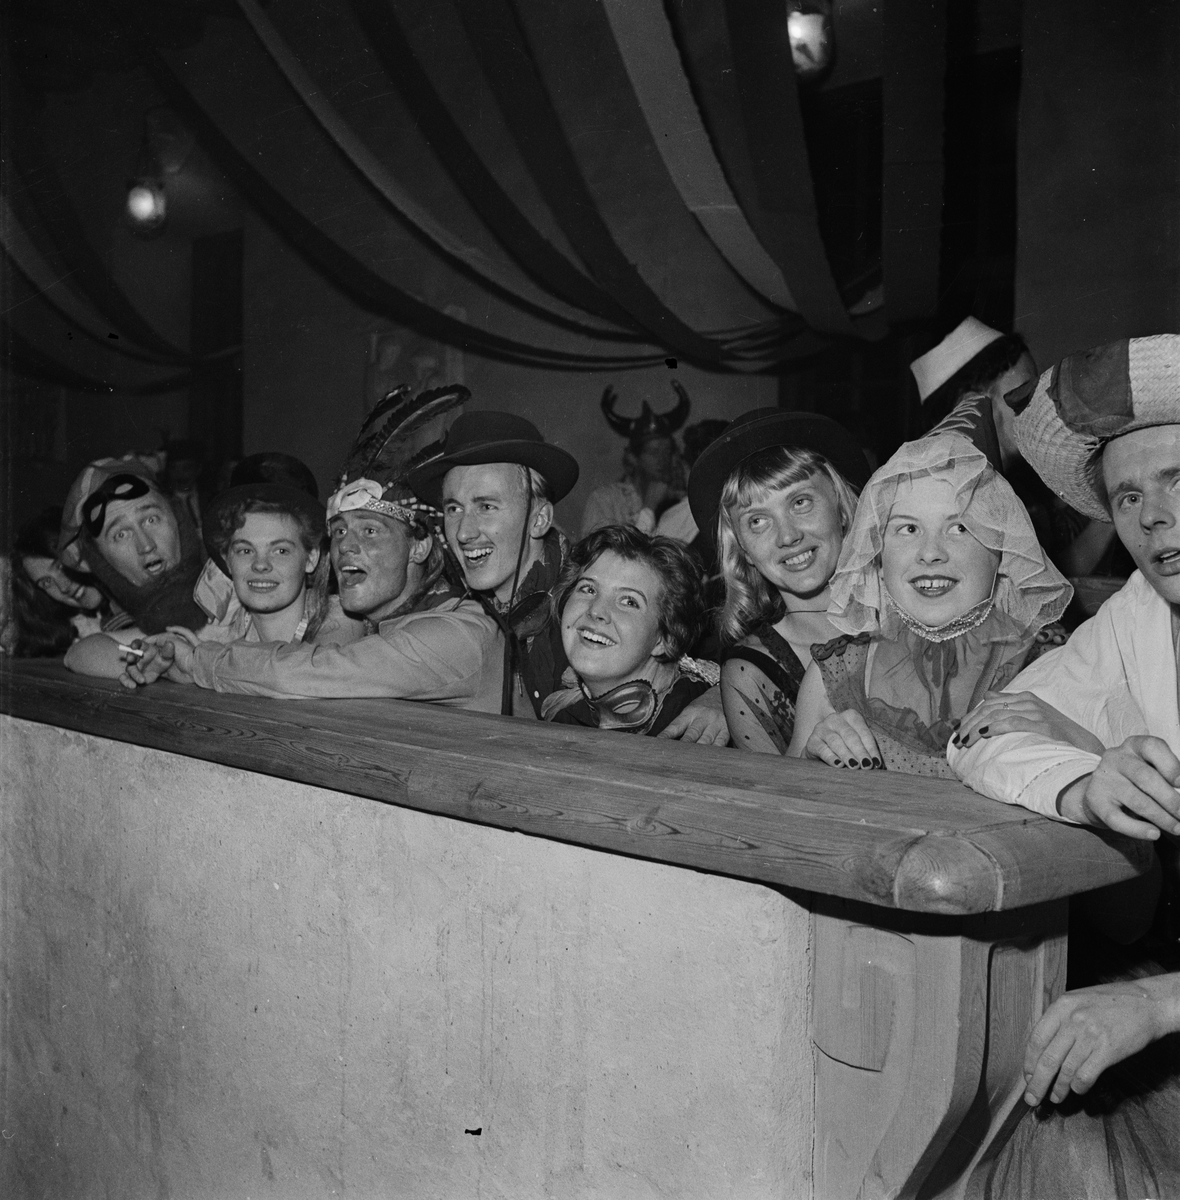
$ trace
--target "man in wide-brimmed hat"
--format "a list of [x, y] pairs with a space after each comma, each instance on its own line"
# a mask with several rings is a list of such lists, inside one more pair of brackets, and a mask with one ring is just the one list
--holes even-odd
[[[540, 717], [543, 699], [559, 688], [567, 663], [557, 624], [550, 615], [550, 596], [568, 552], [567, 540], [554, 526], [553, 505], [571, 492], [579, 476], [578, 462], [568, 452], [548, 442], [531, 422], [508, 412], [480, 411], [464, 413], [450, 428], [442, 454], [411, 473], [408, 482], [424, 501], [442, 509], [447, 543], [469, 588], [501, 625], [506, 635], [503, 714]], [[710, 702], [687, 708], [663, 735], [723, 744], [728, 736], [720, 708]]]
[[1180, 833], [1180, 716], [1177, 667], [1180, 622], [1180, 335], [1162, 335], [1121, 341], [1067, 357], [1022, 394], [1009, 395], [1020, 450], [1049, 487], [1080, 513], [1112, 524], [1138, 569], [1122, 590], [1074, 633], [1067, 645], [1042, 657], [965, 723], [949, 752], [950, 763], [967, 784], [984, 794], [1066, 820], [1107, 827], [1142, 839]]

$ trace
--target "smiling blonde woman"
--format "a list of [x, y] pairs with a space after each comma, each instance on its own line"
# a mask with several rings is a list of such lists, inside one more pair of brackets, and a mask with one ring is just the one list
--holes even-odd
[[785, 753], [794, 729], [796, 699], [814, 644], [829, 641], [837, 631], [827, 622], [828, 590], [856, 504], [856, 488], [868, 477], [867, 460], [850, 435], [832, 420], [812, 414], [759, 409], [740, 416], [699, 456], [689, 479], [689, 498], [697, 524], [716, 538], [726, 597], [718, 620], [724, 653], [721, 679], [723, 705], [734, 745], [762, 753]]

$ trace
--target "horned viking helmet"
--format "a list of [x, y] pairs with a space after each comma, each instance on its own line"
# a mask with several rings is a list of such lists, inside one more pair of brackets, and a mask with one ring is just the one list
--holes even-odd
[[671, 436], [686, 422], [691, 406], [691, 401], [683, 386], [676, 380], [671, 385], [678, 398], [676, 406], [668, 412], [655, 413], [644, 400], [640, 415], [634, 418], [626, 418], [614, 411], [618, 397], [615, 389], [608, 385], [601, 398], [602, 411], [611, 428], [635, 446], [653, 438]]

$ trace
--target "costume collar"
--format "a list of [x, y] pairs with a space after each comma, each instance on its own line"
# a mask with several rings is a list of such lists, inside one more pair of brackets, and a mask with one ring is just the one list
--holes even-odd
[[940, 626], [930, 627], [918, 621], [898, 604], [882, 583], [881, 587], [888, 606], [908, 630], [927, 641], [939, 643], [954, 639], [981, 626], [991, 614], [994, 606], [995, 583], [993, 586], [993, 594], [965, 613]]

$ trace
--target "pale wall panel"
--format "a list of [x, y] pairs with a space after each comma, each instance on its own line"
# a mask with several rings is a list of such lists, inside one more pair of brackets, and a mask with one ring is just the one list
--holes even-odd
[[0, 772], [3, 776], [5, 1043], [0, 1193], [24, 1197], [411, 1196], [785, 1197], [809, 1192], [812, 1093], [807, 980], [808, 912], [766, 887], [516, 835], [5, 717], [0, 728]]

